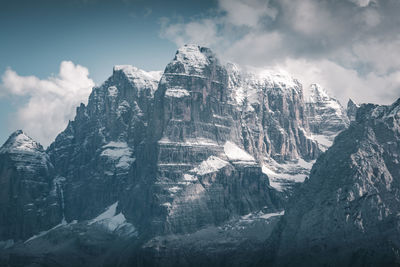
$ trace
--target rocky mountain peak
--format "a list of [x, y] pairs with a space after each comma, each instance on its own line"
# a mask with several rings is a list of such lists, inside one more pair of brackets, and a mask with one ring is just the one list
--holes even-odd
[[328, 101], [331, 99], [331, 98], [325, 89], [320, 85], [316, 83], [315, 84], [311, 84], [309, 88], [309, 95], [308, 102], [313, 103]]
[[207, 69], [211, 69], [214, 64], [219, 64], [218, 60], [213, 52], [208, 48], [192, 44], [186, 44], [178, 49], [172, 62], [168, 64], [166, 68], [165, 73], [176, 73], [192, 75], [197, 75], [206, 76], [208, 72]]
[[127, 79], [131, 84], [139, 90], [150, 89], [154, 92], [157, 89], [158, 83], [161, 77], [162, 73], [161, 71], [145, 71], [131, 65], [116, 65], [113, 69], [113, 77], [121, 75]]
[[399, 128], [400, 120], [400, 98], [390, 106], [377, 105], [375, 104], [362, 104], [357, 110], [356, 118], [355, 120], [359, 123], [365, 123], [365, 121], [369, 121], [375, 124], [379, 123], [383, 123], [390, 128], [396, 132], [400, 132]]
[[334, 138], [340, 131], [348, 127], [349, 121], [346, 112], [338, 100], [329, 96], [326, 90], [321, 86], [317, 84], [312, 84], [308, 89], [307, 110], [310, 127], [311, 130], [320, 144], [324, 147], [324, 150], [331, 145]]
[[0, 149], [0, 154], [7, 153], [27, 153], [42, 152], [44, 151], [42, 146], [27, 135], [21, 130], [18, 130], [13, 133], [12, 133], [8, 139]]
[[[322, 212], [328, 209], [339, 193], [341, 198], [353, 197], [366, 188], [372, 195], [374, 183], [360, 179], [352, 181], [353, 167], [367, 177], [389, 181], [381, 185], [394, 187], [391, 177], [398, 177], [398, 148], [400, 100], [390, 107], [363, 105], [357, 109], [359, 120], [349, 127], [346, 113], [338, 101], [330, 97], [323, 87], [315, 84], [310, 87], [310, 99], [305, 99], [302, 85], [288, 73], [242, 68], [234, 64], [222, 65], [211, 50], [197, 45], [185, 45], [178, 50], [160, 78], [161, 72], [148, 72], [129, 65], [115, 66], [111, 77], [100, 86], [94, 88], [87, 104], [78, 108], [76, 117], [44, 153], [29, 153], [0, 154], [0, 184], [5, 184], [0, 189], [0, 213], [0, 240], [12, 239], [27, 240], [21, 247], [42, 245], [51, 251], [55, 248], [65, 255], [66, 250], [79, 248], [79, 258], [83, 247], [87, 247], [89, 258], [98, 258], [91, 252], [96, 251], [109, 255], [108, 246], [114, 251], [129, 243], [129, 253], [142, 257], [141, 250], [146, 249], [146, 255], [158, 254], [151, 259], [180, 258], [168, 248], [186, 254], [187, 240], [192, 244], [206, 244], [197, 248], [200, 256], [217, 242], [223, 251], [235, 252], [245, 246], [252, 250], [255, 234], [265, 240], [274, 230], [274, 226], [288, 209], [289, 218], [297, 214], [288, 199], [302, 187], [301, 183], [322, 185], [306, 192], [309, 199], [299, 201], [299, 219], [311, 209], [308, 203], [328, 203], [321, 208]], [[16, 131], [0, 151], [15, 148], [44, 149], [21, 131]], [[346, 128], [350, 129], [338, 136], [334, 152], [325, 152], [326, 165], [323, 156], [310, 176], [311, 167], [321, 151], [329, 148], [337, 134]], [[314, 217], [310, 216], [300, 227], [295, 219], [291, 219], [296, 231], [304, 225], [313, 226]], [[374, 157], [381, 160], [371, 167], [362, 164]], [[178, 250], [163, 239], [169, 236], [173, 238]], [[345, 222], [348, 215], [357, 221], [358, 213], [344, 213]], [[345, 177], [355, 185], [344, 188]], [[79, 235], [79, 242], [65, 242], [65, 234], [70, 241]], [[367, 147], [369, 141], [377, 143], [378, 149]], [[364, 137], [364, 126], [372, 129]], [[294, 235], [290, 231], [287, 236], [290, 243]], [[381, 150], [392, 153], [380, 157]], [[228, 234], [235, 237], [227, 245]], [[100, 249], [103, 243], [96, 240], [104, 238], [105, 247]], [[53, 246], [52, 239], [63, 248]], [[387, 169], [380, 168], [384, 159]], [[224, 242], [215, 241], [219, 235]], [[322, 215], [329, 220], [332, 214]], [[41, 250], [40, 255], [51, 255]], [[361, 124], [370, 120], [371, 124]]]
[[347, 107], [346, 112], [348, 117], [350, 121], [354, 121], [356, 116], [357, 110], [360, 106], [354, 102], [353, 103], [352, 99], [349, 99], [348, 104], [347, 102]]

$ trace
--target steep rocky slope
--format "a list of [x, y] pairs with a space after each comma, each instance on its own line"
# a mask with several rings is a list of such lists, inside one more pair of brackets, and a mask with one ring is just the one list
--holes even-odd
[[209, 49], [193, 45], [187, 45], [178, 50], [172, 62], [167, 65], [154, 97], [154, 109], [148, 130], [148, 138], [142, 152], [143, 157], [138, 161], [141, 166], [149, 165], [139, 171], [141, 182], [130, 194], [142, 197], [140, 193], [144, 191], [145, 197], [153, 206], [144, 208], [141, 199], [130, 200], [130, 210], [145, 211], [139, 217], [143, 220], [139, 224], [144, 224], [154, 232], [189, 232], [210, 224], [218, 224], [236, 215], [242, 215], [267, 206], [272, 212], [281, 207], [279, 201], [274, 198], [274, 190], [269, 187], [268, 179], [254, 157], [245, 150], [240, 124], [240, 114], [235, 106], [228, 102], [227, 73], [216, 57]]
[[95, 217], [106, 207], [119, 200], [122, 193], [133, 183], [136, 154], [136, 148], [145, 138], [147, 122], [152, 106], [152, 100], [161, 74], [157, 72], [149, 73], [131, 66], [116, 66], [113, 71], [113, 75], [99, 87], [93, 89], [86, 107], [82, 104], [78, 109], [75, 120], [70, 122], [65, 131], [58, 135], [54, 143], [49, 147], [48, 152], [58, 175], [62, 178], [65, 191], [65, 213], [67, 221], [89, 219]]
[[[28, 194], [28, 197], [12, 197], [10, 187], [1, 187], [7, 199], [1, 207], [4, 220], [0, 246], [11, 247], [0, 252], [0, 263], [24, 266], [33, 261], [46, 265], [57, 262], [60, 266], [109, 264], [113, 267], [116, 260], [122, 265], [143, 264], [156, 258], [155, 264], [176, 264], [169, 260], [171, 255], [185, 258], [183, 264], [190, 264], [204, 256], [218, 260], [218, 255], [224, 255], [221, 264], [228, 264], [231, 257], [243, 248], [242, 255], [255, 253], [274, 231], [275, 225], [283, 214], [289, 197], [308, 175], [312, 165], [324, 149], [316, 135], [332, 138], [349, 124], [338, 102], [325, 94], [306, 104], [302, 85], [287, 74], [266, 72], [247, 72], [232, 64], [222, 65], [210, 49], [194, 45], [186, 45], [178, 50], [163, 72], [147, 72], [131, 66], [115, 66], [111, 77], [92, 91], [87, 105], [78, 106], [76, 116], [45, 152], [39, 144], [24, 136], [24, 144], [34, 144], [32, 152], [17, 150], [11, 153], [9, 147], [21, 133], [13, 134], [0, 151], [1, 182], [7, 183], [23, 181], [27, 179], [40, 181], [41, 186], [18, 187], [18, 194]], [[20, 208], [30, 203], [36, 203], [33, 212]], [[27, 175], [19, 170], [18, 166], [29, 169], [31, 174]], [[12, 205], [19, 207], [19, 216], [14, 216]], [[249, 264], [248, 260], [241, 261], [237, 256], [237, 264]], [[201, 246], [191, 246], [190, 242], [201, 243]], [[321, 131], [326, 125], [330, 127], [328, 131]], [[18, 227], [11, 233], [9, 227]], [[21, 219], [29, 215], [29, 220]]]
[[399, 255], [400, 243], [399, 237], [400, 187], [400, 99], [390, 106], [363, 105], [358, 109], [356, 119], [347, 130], [341, 133], [335, 140], [334, 144], [326, 153], [319, 157], [311, 172], [310, 177], [301, 187], [288, 206], [281, 226], [280, 243], [277, 256], [277, 265], [283, 265], [320, 266], [326, 264], [338, 266], [391, 266], [398, 265], [400, 261]]
[[245, 148], [255, 156], [262, 167], [264, 173], [268, 175], [272, 187], [287, 197], [292, 193], [294, 187], [306, 178], [314, 160], [319, 154], [321, 149], [312, 137], [308, 121], [302, 86], [297, 80], [285, 73], [278, 73], [267, 71], [251, 71], [243, 70], [236, 65], [229, 63], [227, 67], [229, 77], [228, 86], [230, 90], [229, 101], [234, 104], [239, 111], [242, 135]]
[[63, 222], [62, 208], [62, 204], [60, 200], [62, 195], [62, 189], [57, 181], [53, 181], [54, 169], [50, 161], [48, 156], [41, 145], [34, 141], [23, 132], [19, 130], [13, 133], [0, 149], [0, 240], [10, 240], [26, 239], [34, 234], [52, 227], [55, 225]]
[[350, 99], [349, 98], [347, 105], [347, 107], [346, 112], [348, 117], [350, 121], [354, 121], [356, 117], [357, 110], [359, 107], [359, 105], [354, 102]]
[[349, 120], [345, 110], [337, 100], [329, 96], [325, 89], [317, 84], [312, 84], [309, 89], [309, 94], [306, 105], [307, 105], [307, 115], [309, 122], [311, 131], [315, 140], [317, 140], [323, 151], [324, 151], [331, 146], [336, 135], [341, 131], [345, 129], [349, 126]]

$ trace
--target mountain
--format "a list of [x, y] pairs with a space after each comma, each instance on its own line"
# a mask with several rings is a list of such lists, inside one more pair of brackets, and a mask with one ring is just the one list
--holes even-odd
[[283, 194], [287, 198], [292, 192], [294, 187], [306, 178], [313, 162], [321, 151], [317, 141], [312, 136], [307, 117], [302, 85], [295, 79], [286, 73], [279, 73], [268, 71], [255, 71], [242, 70], [239, 66], [230, 63], [226, 66], [229, 74], [228, 87], [230, 91], [230, 101], [240, 110], [242, 133], [246, 149], [254, 154], [262, 166], [263, 172], [268, 175], [272, 187]]
[[349, 128], [338, 135], [332, 147], [319, 157], [313, 167], [309, 178], [293, 197], [288, 205], [281, 222], [278, 240], [279, 244], [276, 262], [278, 266], [319, 266], [323, 265], [348, 266], [398, 266], [400, 243], [399, 237], [400, 187], [400, 98], [391, 106], [381, 106], [370, 104], [364, 104], [358, 108], [356, 118]]
[[347, 104], [347, 108], [346, 112], [348, 117], [350, 121], [354, 121], [356, 117], [357, 110], [359, 107], [359, 105], [355, 103], [350, 99], [349, 100]]
[[[317, 86], [312, 87], [312, 102], [305, 99], [302, 85], [288, 74], [265, 71], [248, 71], [234, 64], [222, 64], [210, 49], [194, 45], [185, 45], [178, 50], [163, 72], [148, 72], [129, 65], [115, 66], [112, 75], [101, 85], [92, 89], [87, 106], [81, 104], [77, 109], [75, 118], [56, 138], [47, 150], [21, 132], [15, 132], [0, 150], [1, 183], [17, 183], [16, 189], [8, 186], [2, 187], [2, 197], [7, 196], [0, 207], [2, 216], [0, 238], [0, 265], [23, 266], [35, 262], [42, 265], [79, 266], [118, 265], [180, 265], [207, 264], [207, 259], [219, 265], [231, 265], [234, 258], [237, 265], [248, 265], [263, 252], [264, 244], [276, 235], [276, 229], [290, 202], [291, 197], [309, 174], [312, 165], [318, 157], [324, 157], [328, 144], [319, 142], [323, 138], [330, 141], [349, 126], [346, 114], [338, 102]], [[26, 180], [34, 180], [33, 185], [25, 186]]]
[[178, 50], [173, 60], [167, 65], [154, 97], [154, 110], [149, 124], [147, 138], [138, 165], [147, 167], [140, 170], [139, 187], [134, 188], [131, 195], [139, 195], [144, 192], [153, 206], [144, 208], [141, 199], [133, 200], [131, 210], [143, 210], [150, 213], [139, 217], [150, 218], [150, 222], [144, 222], [147, 228], [150, 226], [152, 232], [190, 232], [208, 224], [218, 224], [235, 215], [242, 215], [266, 206], [273, 212], [280, 206], [271, 199], [273, 193], [268, 186], [268, 178], [262, 171], [254, 157], [245, 150], [239, 122], [239, 115], [235, 107], [228, 103], [227, 72], [209, 48], [187, 45]]
[[49, 229], [55, 225], [63, 222], [61, 196], [63, 194], [57, 179], [53, 179], [54, 168], [42, 146], [33, 140], [22, 131], [18, 130], [12, 134], [0, 149], [0, 232], [1, 240], [16, 240], [29, 237], [43, 230]]
[[51, 144], [47, 152], [56, 170], [58, 176], [62, 177], [65, 194], [65, 215], [68, 222], [75, 220], [87, 220], [95, 217], [107, 207], [119, 200], [121, 195], [133, 185], [135, 178], [135, 171], [137, 152], [137, 147], [145, 140], [148, 117], [152, 108], [152, 101], [161, 74], [157, 72], [146, 72], [131, 66], [115, 66], [111, 77], [100, 86], [94, 89], [89, 97], [88, 106], [82, 105], [77, 108], [75, 120], [70, 122], [65, 130], [57, 136], [55, 142]]
[[324, 151], [331, 146], [336, 135], [341, 131], [345, 129], [349, 126], [349, 121], [346, 112], [339, 102], [339, 101], [329, 96], [325, 89], [317, 84], [312, 84], [309, 88], [309, 94], [306, 105], [307, 107], [307, 118], [308, 116], [311, 131], [315, 140], [317, 140], [320, 146]]

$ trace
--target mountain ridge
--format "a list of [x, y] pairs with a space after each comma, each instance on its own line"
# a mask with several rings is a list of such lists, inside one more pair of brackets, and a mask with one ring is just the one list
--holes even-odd
[[[37, 202], [40, 210], [50, 210], [42, 216], [50, 219], [46, 224], [40, 221], [35, 228], [12, 235], [2, 234], [0, 240], [13, 240], [14, 246], [4, 242], [5, 249], [0, 254], [0, 262], [16, 262], [6, 253], [15, 253], [26, 264], [33, 257], [44, 263], [61, 258], [70, 253], [76, 253], [78, 244], [86, 248], [80, 254], [84, 262], [95, 265], [115, 260], [113, 253], [118, 248], [124, 248], [120, 259], [122, 266], [136, 262], [140, 265], [162, 263], [167, 266], [196, 264], [186, 256], [191, 254], [202, 265], [202, 255], [208, 255], [222, 266], [232, 262], [228, 259], [239, 249], [248, 246], [237, 260], [237, 264], [252, 264], [244, 255], [251, 255], [258, 259], [278, 234], [283, 237], [278, 243], [286, 247], [284, 222], [290, 219], [293, 225], [297, 224], [296, 203], [305, 203], [299, 192], [305, 192], [309, 195], [320, 195], [308, 188], [317, 167], [324, 158], [331, 157], [335, 168], [340, 166], [341, 155], [330, 151], [331, 142], [339, 148], [344, 135], [349, 136], [345, 142], [359, 142], [350, 134], [355, 128], [360, 136], [367, 127], [360, 126], [385, 120], [386, 125], [394, 125], [392, 129], [385, 128], [382, 138], [392, 138], [391, 132], [397, 134], [398, 105], [391, 107], [364, 105], [345, 111], [338, 101], [325, 93], [317, 85], [307, 88], [290, 76], [267, 73], [257, 74], [248, 72], [233, 64], [223, 65], [210, 49], [194, 45], [188, 45], [179, 49], [163, 72], [146, 72], [129, 65], [115, 66], [112, 75], [102, 85], [94, 87], [87, 104], [77, 108], [76, 117], [46, 150], [40, 150], [49, 166], [45, 175], [38, 178], [47, 181], [47, 187], [38, 191], [46, 197]], [[22, 179], [18, 172], [0, 176], [3, 181]], [[16, 164], [0, 158], [0, 166], [8, 172]], [[314, 90], [319, 97], [310, 101], [304, 97], [304, 90]], [[14, 207], [24, 213], [24, 204], [32, 202], [31, 197], [26, 197]], [[40, 256], [34, 247], [42, 247], [50, 256]], [[278, 260], [284, 256], [281, 248], [274, 247]], [[31, 194], [37, 191], [37, 187], [27, 187], [22, 190]], [[185, 239], [207, 245], [196, 247]], [[107, 251], [104, 255], [94, 253], [96, 260], [90, 251]], [[182, 262], [170, 260], [171, 256], [177, 257]], [[354, 121], [348, 117], [357, 111]], [[6, 218], [11, 211], [2, 211]], [[213, 248], [209, 255], [205, 247]], [[356, 165], [356, 169], [362, 170], [363, 165]], [[74, 258], [70, 261], [79, 264], [79, 260]], [[60, 245], [65, 238], [65, 248]], [[329, 165], [325, 171], [333, 169]]]

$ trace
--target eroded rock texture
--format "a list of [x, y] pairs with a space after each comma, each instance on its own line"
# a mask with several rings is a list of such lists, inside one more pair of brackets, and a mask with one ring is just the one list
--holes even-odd
[[313, 167], [309, 178], [293, 198], [286, 211], [281, 228], [279, 247], [277, 255], [277, 265], [283, 265], [320, 266], [326, 264], [345, 266], [396, 266], [399, 262], [399, 219], [400, 167], [399, 163], [400, 147], [400, 99], [391, 106], [363, 105], [358, 109], [356, 119], [351, 125], [349, 129], [343, 132], [336, 138], [333, 146], [319, 158]]

